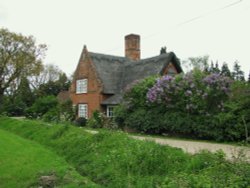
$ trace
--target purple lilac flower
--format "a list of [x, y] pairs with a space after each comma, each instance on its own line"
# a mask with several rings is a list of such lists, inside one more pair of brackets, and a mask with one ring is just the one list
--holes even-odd
[[153, 87], [149, 89], [147, 93], [147, 99], [148, 101], [153, 103], [154, 102], [156, 101], [157, 97], [157, 93], [155, 89], [155, 87]]
[[192, 91], [191, 90], [187, 90], [185, 93], [185, 96], [191, 96], [192, 95]]
[[214, 73], [214, 74], [209, 75], [204, 78], [203, 81], [207, 84], [211, 85], [217, 82], [217, 81], [220, 77], [220, 74], [218, 74]]
[[202, 96], [203, 100], [204, 99], [209, 95], [206, 93], [204, 93]]
[[161, 79], [161, 80], [166, 81], [170, 81], [174, 78], [172, 76], [166, 75], [165, 77], [164, 75]]
[[194, 88], [195, 86], [195, 84], [193, 83], [191, 83], [190, 88]]

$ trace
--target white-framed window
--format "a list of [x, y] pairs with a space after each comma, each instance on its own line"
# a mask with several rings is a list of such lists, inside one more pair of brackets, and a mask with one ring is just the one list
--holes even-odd
[[114, 117], [114, 107], [116, 106], [107, 106], [107, 117]]
[[78, 94], [83, 93], [87, 93], [87, 84], [88, 80], [86, 79], [79, 79], [81, 80], [77, 80], [76, 83], [76, 93]]
[[167, 71], [167, 75], [174, 76], [176, 73], [175, 69], [173, 67], [169, 67]]
[[88, 105], [86, 104], [78, 104], [78, 117], [83, 117], [87, 119], [88, 117]]

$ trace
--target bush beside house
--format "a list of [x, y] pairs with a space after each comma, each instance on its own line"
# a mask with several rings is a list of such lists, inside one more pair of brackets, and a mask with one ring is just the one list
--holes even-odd
[[143, 132], [150, 133], [178, 135], [202, 139], [211, 139], [219, 141], [239, 141], [247, 139], [250, 126], [250, 114], [248, 106], [250, 105], [250, 85], [242, 81], [234, 81], [222, 75], [214, 73], [210, 74], [197, 70], [174, 77], [166, 76], [155, 79], [151, 77], [138, 83], [128, 90], [124, 96], [124, 103], [120, 105], [116, 108], [115, 119], [118, 124], [122, 127], [126, 126]]
[[48, 122], [70, 121], [72, 121], [75, 119], [75, 111], [71, 101], [70, 100], [62, 101], [58, 101], [58, 99], [54, 96], [45, 96], [40, 98], [39, 98], [35, 101], [31, 107], [27, 109], [25, 114], [27, 118], [36, 119], [41, 119]]

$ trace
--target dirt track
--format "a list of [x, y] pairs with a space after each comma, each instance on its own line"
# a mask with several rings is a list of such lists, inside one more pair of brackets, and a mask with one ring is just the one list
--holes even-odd
[[130, 136], [133, 138], [140, 140], [146, 140], [153, 141], [160, 144], [164, 145], [168, 145], [174, 147], [180, 148], [189, 153], [195, 153], [200, 151], [201, 150], [207, 150], [212, 152], [216, 152], [217, 150], [221, 150], [225, 153], [227, 158], [231, 160], [239, 157], [243, 155], [247, 158], [248, 161], [250, 161], [250, 147], [236, 146], [225, 144], [209, 143], [205, 142], [193, 141], [188, 141], [172, 139], [164, 138], [158, 138], [139, 136]]
[[[140, 140], [153, 141], [159, 144], [172, 146], [173, 147], [180, 148], [184, 150], [186, 152], [193, 154], [198, 152], [201, 150], [207, 150], [212, 152], [216, 152], [217, 150], [221, 150], [226, 154], [226, 158], [230, 160], [238, 159], [240, 157], [244, 157], [245, 159], [246, 160], [250, 162], [250, 147], [238, 146], [237, 146], [226, 144], [210, 143], [206, 142], [192, 141], [181, 140], [165, 138], [157, 138], [146, 136], [134, 136], [130, 135], [130, 137], [136, 139]], [[99, 131], [94, 131], [86, 130], [89, 132], [93, 134], [97, 134], [98, 132]]]

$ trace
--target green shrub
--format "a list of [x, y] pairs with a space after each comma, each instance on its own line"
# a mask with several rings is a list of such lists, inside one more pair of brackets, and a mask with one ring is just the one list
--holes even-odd
[[19, 98], [9, 97], [5, 96], [3, 101], [3, 105], [2, 103], [1, 106], [0, 113], [4, 113], [10, 116], [23, 116], [26, 108], [27, 108], [27, 105]]
[[92, 117], [88, 120], [87, 125], [88, 127], [93, 128], [101, 128], [103, 127], [104, 119], [104, 115], [100, 112], [97, 110], [93, 112]]
[[87, 119], [83, 117], [78, 117], [80, 118], [77, 118], [74, 122], [75, 125], [81, 127], [82, 127], [86, 126], [87, 122]]
[[42, 120], [43, 120], [47, 122], [59, 122], [60, 120], [60, 116], [59, 109], [56, 107], [55, 107], [51, 109], [42, 116]]
[[88, 127], [93, 128], [101, 128], [112, 129], [116, 129], [118, 128], [117, 124], [113, 121], [113, 119], [106, 116], [102, 113], [97, 110], [93, 112], [92, 117], [88, 120], [87, 125]]
[[47, 122], [66, 122], [64, 121], [72, 122], [75, 118], [75, 110], [72, 104], [71, 100], [64, 101], [59, 103], [58, 99], [54, 96], [46, 96], [44, 97], [38, 98], [33, 104], [33, 105], [26, 110], [26, 116], [27, 118], [36, 119], [41, 119]]
[[231, 91], [229, 100], [225, 102], [225, 109], [214, 117], [214, 123], [216, 127], [221, 130], [221, 134], [217, 135], [220, 140], [230, 140], [235, 141], [242, 140], [246, 142], [248, 142], [250, 130], [250, 107], [249, 109], [250, 103], [250, 85], [245, 82], [240, 82], [238, 81], [233, 83]]
[[127, 116], [126, 116], [127, 114], [125, 106], [122, 104], [118, 105], [114, 108], [114, 114], [115, 114], [114, 118], [113, 118], [116, 123], [117, 123], [118, 127], [123, 129], [125, 125], [125, 120]]
[[135, 83], [128, 89], [124, 95], [124, 102], [115, 108], [115, 120], [119, 127], [123, 128], [126, 127], [134, 129], [140, 132], [162, 134], [162, 133], [187, 137], [220, 141], [248, 141], [250, 136], [250, 109], [250, 85], [245, 82], [236, 81], [234, 82], [228, 78], [218, 74], [210, 74], [197, 70], [192, 72], [174, 77], [165, 76], [156, 80], [153, 76]]
[[71, 121], [75, 120], [76, 113], [76, 109], [74, 108], [71, 100], [69, 100], [59, 103], [59, 108], [58, 106], [60, 113], [60, 120], [62, 121], [66, 121], [73, 122]]
[[54, 108], [58, 105], [58, 101], [55, 96], [44, 96], [46, 97], [38, 98], [32, 106], [26, 110], [26, 117], [31, 118], [40, 118], [50, 110]]
[[[114, 108], [114, 120], [120, 128], [128, 127], [137, 129], [140, 131], [146, 130], [146, 128], [143, 128], [143, 118], [147, 116], [141, 112], [146, 110], [148, 109], [148, 105], [146, 99], [146, 95], [148, 91], [149, 88], [152, 87], [155, 82], [157, 77], [156, 76], [152, 76], [143, 80], [139, 80], [134, 82], [126, 88], [126, 91], [124, 97], [124, 103], [121, 104]], [[139, 116], [140, 113], [143, 116]]]

